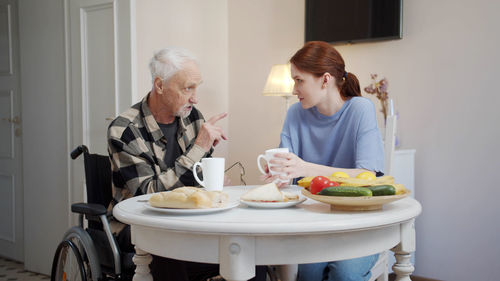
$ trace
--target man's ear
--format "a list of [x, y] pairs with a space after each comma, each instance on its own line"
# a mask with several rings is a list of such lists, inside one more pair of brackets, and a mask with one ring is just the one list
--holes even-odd
[[156, 93], [161, 95], [163, 92], [163, 80], [161, 78], [157, 77], [156, 77], [153, 82], [154, 90]]

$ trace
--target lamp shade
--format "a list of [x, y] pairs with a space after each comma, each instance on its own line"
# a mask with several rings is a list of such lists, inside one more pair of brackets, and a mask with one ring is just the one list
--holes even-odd
[[294, 83], [293, 79], [291, 77], [290, 64], [279, 64], [272, 67], [263, 91], [263, 96], [291, 96], [293, 91]]

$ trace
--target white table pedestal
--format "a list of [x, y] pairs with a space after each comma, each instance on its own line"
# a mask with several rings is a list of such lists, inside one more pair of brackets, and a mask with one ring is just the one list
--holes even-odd
[[241, 281], [250, 279], [255, 276], [255, 238], [242, 236], [223, 236], [219, 238], [219, 250], [220, 274], [226, 279], [232, 281]]
[[414, 267], [411, 263], [411, 252], [415, 252], [415, 243], [416, 239], [415, 230], [415, 222], [413, 218], [412, 220], [405, 223], [401, 224], [401, 242], [395, 247], [391, 249], [395, 254], [396, 262], [392, 268], [396, 276], [396, 281], [410, 281], [410, 275], [414, 272]]
[[133, 281], [153, 281], [153, 277], [150, 273], [149, 263], [150, 264], [152, 260], [152, 256], [148, 253], [142, 250], [137, 247], [135, 247], [135, 251], [136, 253], [133, 258], [133, 261], [136, 266], [135, 273], [133, 277]]

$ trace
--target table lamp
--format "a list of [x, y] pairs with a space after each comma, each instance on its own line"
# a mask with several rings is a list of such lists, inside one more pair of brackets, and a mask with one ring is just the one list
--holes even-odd
[[289, 100], [292, 95], [294, 85], [294, 81], [291, 77], [290, 64], [277, 64], [272, 67], [268, 77], [262, 94], [265, 96], [280, 96], [285, 98], [286, 106], [286, 112], [289, 107]]

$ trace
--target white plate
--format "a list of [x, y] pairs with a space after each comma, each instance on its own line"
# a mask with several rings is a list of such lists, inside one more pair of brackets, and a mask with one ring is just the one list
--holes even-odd
[[290, 201], [286, 202], [262, 202], [248, 201], [240, 200], [240, 202], [250, 207], [257, 208], [286, 208], [294, 206], [299, 204], [305, 201], [308, 198], [302, 197], [297, 200]]
[[228, 210], [236, 207], [240, 204], [239, 203], [238, 201], [233, 201], [228, 203], [225, 207], [218, 208], [214, 208], [192, 209], [185, 209], [167, 208], [163, 208], [155, 207], [151, 206], [147, 201], [144, 205], [146, 209], [168, 214], [191, 215], [207, 214], [212, 213]]

